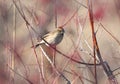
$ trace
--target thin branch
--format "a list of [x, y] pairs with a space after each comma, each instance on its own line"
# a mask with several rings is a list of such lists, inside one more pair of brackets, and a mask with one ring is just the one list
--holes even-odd
[[[43, 40], [53, 49], [63, 56], [73, 61], [74, 62], [85, 65], [88, 65], [93, 66], [94, 64], [81, 62], [70, 57], [66, 55], [60, 51], [56, 49], [52, 46], [44, 39], [41, 37], [42, 41]], [[95, 64], [97, 65], [102, 65], [100, 64]]]
[[112, 34], [108, 31], [102, 23], [100, 23], [100, 27], [101, 25], [103, 29], [115, 40], [119, 45], [120, 47], [120, 41]]
[[54, 65], [50, 58], [48, 56], [45, 52], [43, 48], [40, 46], [40, 48], [44, 55], [51, 65], [55, 71], [58, 75], [63, 77], [68, 83], [69, 84], [70, 84], [70, 81], [61, 73], [60, 73]]
[[[38, 67], [41, 73], [40, 73], [42, 77], [43, 82], [45, 82], [45, 80], [43, 79], [45, 79], [43, 74], [42, 73], [42, 69], [41, 71], [40, 64], [38, 58], [37, 52], [36, 51], [34, 47], [33, 50], [35, 54], [36, 60], [38, 64]], [[28, 25], [26, 23], [27, 28], [29, 32], [30, 37], [32, 44], [33, 45], [34, 45], [31, 33]]]
[[[116, 84], [118, 84], [114, 75], [113, 74], [112, 69], [111, 71], [110, 67], [106, 61], [104, 62], [102, 58], [102, 56], [100, 52], [97, 40], [96, 36], [94, 32], [95, 32], [94, 29], [94, 22], [93, 17], [92, 6], [91, 8], [92, 5], [90, 1], [90, 0], [87, 1], [89, 2], [88, 5], [89, 9], [87, 10], [89, 10], [89, 14], [91, 26], [92, 33], [93, 41], [94, 54], [95, 56], [95, 50], [100, 61], [100, 63], [101, 63], [104, 70], [109, 79], [110, 82]], [[96, 80], [96, 84], [97, 84], [97, 78]], [[96, 62], [95, 60], [95, 64], [96, 66]], [[96, 61], [96, 56], [95, 59]], [[96, 75], [96, 77], [97, 77], [97, 76]]]
[[15, 71], [9, 66], [8, 65], [6, 66], [16, 74], [21, 77], [25, 80], [30, 84], [35, 84], [33, 83], [28, 79]]
[[[27, 20], [23, 11], [22, 6], [19, 7], [21, 7], [21, 10], [20, 10], [15, 1], [16, 0], [13, 0], [13, 2], [19, 13], [24, 20], [26, 24], [27, 28], [29, 32], [30, 37], [31, 39], [32, 45], [34, 45], [31, 33], [29, 28], [31, 28], [34, 32], [38, 34], [30, 24]], [[34, 48], [33, 48], [36, 58], [38, 65], [38, 67], [40, 71], [41, 72], [41, 70], [38, 58], [37, 54]], [[42, 74], [42, 72], [41, 74], [42, 78], [42, 79], [44, 83], [44, 78]], [[21, 2], [19, 0], [20, 6], [21, 4]]]
[[24, 12], [23, 14], [17, 5], [15, 1], [16, 0], [13, 0], [13, 2], [19, 13], [27, 25], [29, 25], [32, 30], [37, 34], [39, 34], [30, 24], [27, 20], [25, 16], [24, 14], [23, 16]]
[[73, 73], [75, 72], [69, 72], [71, 71], [64, 70], [65, 72], [70, 74], [78, 76], [83, 79], [84, 79], [89, 82], [93, 84], [95, 84], [95, 82], [88, 79], [78, 74]]
[[78, 11], [81, 6], [80, 4], [79, 7], [77, 9], [69, 19], [68, 21], [61, 26], [62, 27], [66, 26], [66, 24], [67, 24], [71, 21]]
[[120, 67], [117, 68], [111, 71], [113, 72], [119, 69], [120, 69]]
[[[120, 46], [120, 41], [113, 35], [106, 29], [104, 25], [100, 22], [100, 26], [102, 26], [102, 28], [114, 39]], [[85, 8], [87, 9], [89, 8], [76, 0], [75, 1], [80, 4]], [[98, 21], [100, 21], [99, 19]], [[119, 14], [119, 16], [120, 16], [120, 15]], [[95, 18], [96, 18], [96, 17], [95, 16]]]
[[97, 80], [97, 76], [96, 63], [96, 55], [95, 53], [96, 49], [95, 51], [96, 47], [96, 43], [97, 45], [96, 38], [96, 37], [94, 33], [94, 23], [93, 16], [93, 12], [92, 8], [93, 10], [92, 5], [92, 1], [90, 0], [88, 0], [88, 6], [89, 16], [91, 27], [92, 32], [93, 46], [93, 51], [94, 61], [94, 65], [95, 69], [94, 67], [95, 71], [95, 80], [96, 84], [98, 83]]
[[55, 28], [57, 28], [57, 22], [58, 24], [57, 19], [57, 2], [58, 1], [54, 0], [55, 6], [54, 4], [55, 16]]

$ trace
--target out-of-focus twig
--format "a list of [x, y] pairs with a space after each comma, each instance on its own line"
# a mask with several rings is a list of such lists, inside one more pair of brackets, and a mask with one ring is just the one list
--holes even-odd
[[[66, 73], [72, 74], [72, 75], [79, 76], [79, 78], [83, 79], [93, 84], [95, 84], [95, 82], [86, 78], [87, 78], [81, 75], [80, 75], [76, 72], [72, 70], [71, 71], [68, 71], [68, 70], [64, 70]], [[72, 72], [71, 71], [72, 71]]]
[[[21, 16], [24, 20], [26, 24], [28, 30], [31, 40], [32, 45], [34, 45], [32, 38], [32, 36], [29, 28], [30, 28], [35, 32], [38, 34], [30, 24], [26, 18], [24, 13], [22, 9], [22, 6], [19, 7], [21, 7], [21, 11], [18, 6], [19, 5], [17, 5], [15, 0], [13, 0], [13, 2], [16, 8]], [[41, 72], [40, 64], [39, 63], [37, 54], [35, 50], [35, 48], [33, 48], [36, 58], [38, 65], [38, 67], [40, 71]], [[42, 73], [41, 73], [40, 73], [42, 77], [43, 82], [45, 82], [44, 79], [44, 77]], [[19, 0], [20, 6], [21, 4]]]
[[[101, 22], [99, 22], [99, 25], [111, 36], [120, 46], [120, 41], [112, 34], [109, 32]], [[88, 7], [81, 3], [76, 0], [75, 1], [80, 4], [85, 8], [88, 9]], [[117, 2], [117, 1], [118, 0], [114, 1]], [[119, 4], [115, 5], [118, 6], [118, 5]], [[119, 16], [120, 18], [120, 13]], [[118, 11], [117, 10], [117, 12], [118, 12]], [[96, 18], [96, 17], [95, 16], [95, 18]]]
[[[60, 51], [56, 49], [52, 46], [45, 40], [41, 37], [42, 41], [43, 40], [52, 48], [57, 52], [63, 56], [67, 58], [76, 63], [83, 64], [84, 65], [88, 65], [93, 66], [94, 64], [81, 62], [68, 56], [63, 53]], [[102, 65], [100, 64], [95, 64], [97, 65]]]
[[[111, 71], [110, 67], [106, 61], [104, 62], [102, 58], [102, 55], [101, 55], [97, 41], [96, 35], [94, 29], [94, 24], [93, 13], [92, 8], [93, 10], [92, 5], [92, 1], [90, 0], [88, 0], [88, 7], [90, 20], [92, 33], [93, 41], [93, 48], [94, 54], [95, 58], [94, 56], [95, 60], [94, 63], [95, 61], [95, 74], [96, 84], [99, 83], [97, 81], [97, 77], [96, 64], [96, 55], [97, 54], [98, 57], [100, 61], [100, 63], [102, 66], [105, 72], [109, 79], [110, 83], [117, 84], [118, 84], [114, 75], [113, 74], [112, 69]], [[96, 53], [95, 55], [95, 51]]]
[[67, 82], [69, 84], [71, 84], [69, 80], [60, 72], [59, 72], [55, 66], [54, 65], [54, 64], [49, 57], [45, 52], [43, 48], [40, 46], [41, 50], [46, 58], [48, 60], [52, 67], [58, 75], [62, 76]]
[[94, 61], [94, 65], [95, 69], [94, 67], [95, 75], [95, 83], [97, 84], [98, 83], [97, 79], [97, 75], [96, 62], [96, 56], [95, 52], [97, 49], [98, 48], [97, 43], [96, 37], [94, 31], [94, 25], [93, 14], [92, 5], [92, 1], [88, 0], [87, 0], [88, 2], [88, 6], [89, 16], [91, 27], [92, 33], [93, 47], [93, 51]]
[[17, 72], [12, 69], [10, 66], [6, 65], [12, 72], [13, 70], [13, 73], [14, 73], [21, 77], [25, 80], [30, 84], [35, 84], [33, 83], [28, 79]]
[[115, 40], [119, 45], [120, 47], [120, 41], [112, 34], [108, 31], [102, 23], [100, 23], [100, 27], [101, 25], [103, 29]]

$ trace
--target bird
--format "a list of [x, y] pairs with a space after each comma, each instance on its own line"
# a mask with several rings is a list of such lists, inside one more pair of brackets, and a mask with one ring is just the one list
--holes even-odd
[[43, 39], [37, 43], [34, 47], [35, 48], [36, 48], [40, 45], [44, 44], [48, 46], [51, 45], [51, 46], [55, 46], [61, 42], [64, 36], [65, 31], [64, 31], [63, 27], [59, 27], [57, 28], [51, 32], [48, 33], [41, 37]]

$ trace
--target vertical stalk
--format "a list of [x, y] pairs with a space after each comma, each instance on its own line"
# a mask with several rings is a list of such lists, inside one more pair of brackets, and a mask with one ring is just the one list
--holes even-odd
[[92, 33], [93, 45], [93, 51], [94, 61], [94, 65], [95, 69], [94, 67], [95, 75], [95, 83], [97, 84], [97, 75], [96, 62], [96, 51], [95, 53], [96, 49], [96, 37], [94, 31], [94, 25], [93, 14], [92, 5], [92, 1], [88, 0], [88, 8], [90, 21]]
[[58, 1], [54, 0], [55, 5], [54, 6], [55, 18], [55, 28], [57, 28], [57, 2]]
[[[90, 17], [91, 29], [92, 30], [92, 38], [93, 38], [93, 50], [94, 50], [94, 58], [95, 58], [94, 63], [95, 63], [95, 68], [96, 68], [96, 56], [98, 56], [100, 63], [102, 65], [103, 68], [105, 73], [105, 72], [110, 82], [110, 84], [118, 84], [117, 81], [114, 75], [113, 75], [113, 71], [110, 69], [110, 67], [106, 61], [103, 61], [101, 53], [100, 53], [99, 46], [98, 46], [97, 39], [95, 33], [94, 33], [94, 19], [93, 20], [92, 1], [91, 0], [88, 0], [88, 10], [89, 10], [89, 17]], [[96, 84], [97, 84], [97, 78], [96, 78]], [[95, 77], [97, 77], [97, 74], [95, 74], [96, 75]], [[96, 52], [96, 56], [95, 56], [95, 52]], [[96, 70], [95, 71], [96, 71]], [[96, 73], [96, 72], [95, 72]]]
[[[14, 5], [13, 12], [14, 16], [13, 17], [13, 28], [12, 39], [12, 44], [13, 42], [12, 47], [15, 51], [16, 45], [16, 9]], [[15, 68], [15, 53], [13, 53], [15, 52], [11, 53], [11, 67], [13, 71]], [[11, 71], [11, 83], [14, 84], [14, 80], [15, 76], [14, 72]]]

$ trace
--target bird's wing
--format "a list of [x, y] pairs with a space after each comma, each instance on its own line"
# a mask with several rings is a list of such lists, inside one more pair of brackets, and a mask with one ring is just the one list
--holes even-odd
[[55, 30], [53, 31], [48, 33], [43, 36], [42, 38], [45, 38], [54, 34], [57, 30]]
[[51, 34], [49, 33], [47, 34], [46, 34], [41, 38], [45, 38], [49, 36]]

